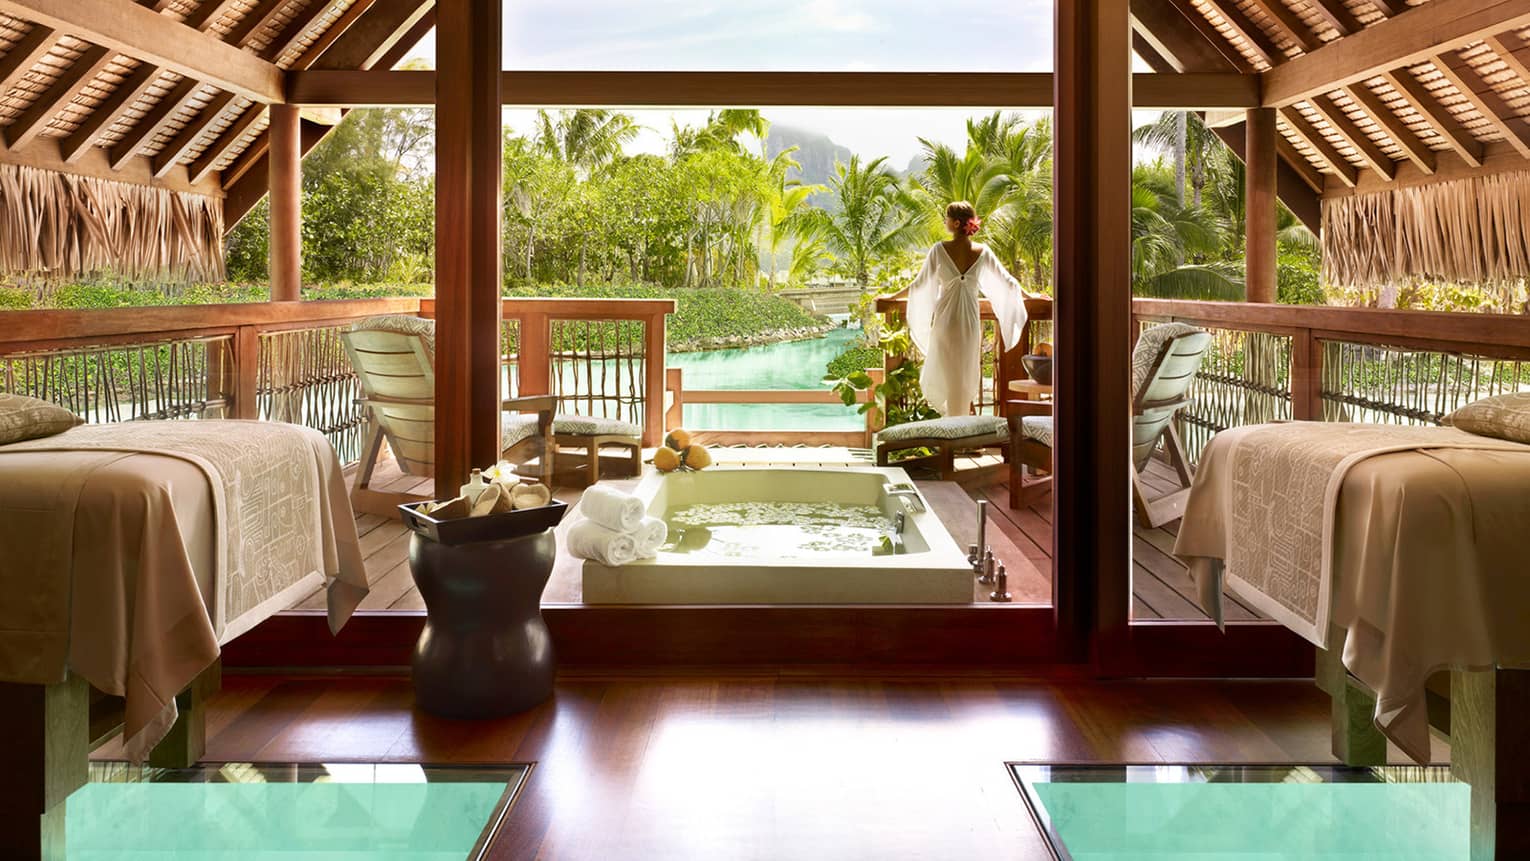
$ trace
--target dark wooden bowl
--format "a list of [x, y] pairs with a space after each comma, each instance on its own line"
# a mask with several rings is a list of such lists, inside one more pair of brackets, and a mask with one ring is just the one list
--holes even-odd
[[1023, 366], [1031, 378], [1042, 385], [1051, 385], [1053, 376], [1053, 360], [1051, 356], [1035, 355], [1026, 355], [1021, 358]]

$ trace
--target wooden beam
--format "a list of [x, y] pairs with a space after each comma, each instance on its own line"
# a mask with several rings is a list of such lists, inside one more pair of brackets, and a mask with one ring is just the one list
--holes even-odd
[[1455, 89], [1479, 114], [1523, 156], [1530, 158], [1530, 127], [1504, 99], [1485, 82], [1477, 71], [1461, 58], [1458, 51], [1430, 57], [1430, 62]]
[[160, 69], [146, 63], [140, 63], [136, 69], [100, 104], [88, 113], [76, 128], [62, 142], [61, 151], [66, 161], [75, 161], [81, 156], [130, 109], [132, 105], [145, 95], [159, 78]]
[[322, 69], [358, 69], [391, 68], [394, 63], [382, 63], [383, 57], [401, 45], [404, 51], [410, 50], [434, 24], [435, 0], [377, 0], [369, 5], [367, 15], [360, 19], [315, 59], [309, 68]]
[[214, 168], [252, 127], [267, 113], [261, 105], [253, 104], [246, 108], [236, 121], [229, 126], [217, 140], [208, 145], [189, 167], [189, 173], [194, 181], [199, 181], [213, 172]]
[[351, 28], [367, 17], [377, 0], [356, 0], [349, 7], [316, 37], [288, 67], [289, 71], [309, 69], [349, 32]]
[[1244, 72], [1253, 72], [1257, 69], [1241, 52], [1237, 50], [1219, 30], [1211, 24], [1201, 12], [1187, 0], [1166, 0], [1200, 36], [1205, 42], [1213, 46], [1232, 66], [1235, 71]]
[[[1020, 108], [1051, 107], [1051, 73], [993, 73], [975, 76], [971, 73], [750, 72], [728, 73], [659, 72], [554, 72], [504, 71], [501, 75], [505, 104], [521, 106], [654, 106], [740, 104], [763, 105], [838, 105], [864, 107], [902, 107], [951, 103], [953, 98], [973, 106]], [[289, 101], [306, 106], [359, 107], [431, 106], [436, 92], [436, 72], [424, 70], [315, 70], [289, 73]], [[1135, 107], [1147, 109], [1193, 108], [1244, 108], [1258, 105], [1257, 75], [1224, 73], [1159, 74], [1141, 73], [1131, 76]]]
[[448, 494], [467, 478], [471, 467], [495, 462], [500, 452], [501, 189], [502, 103], [500, 89], [502, 61], [501, 0], [443, 0], [437, 12], [438, 41], [453, 48], [438, 54], [436, 129], [436, 297], [435, 476], [437, 495]]
[[1315, 192], [1321, 194], [1324, 189], [1323, 174], [1282, 135], [1277, 143], [1277, 151], [1287, 166], [1297, 173], [1304, 183]]
[[1371, 172], [1362, 172], [1354, 189], [1344, 187], [1336, 183], [1328, 183], [1321, 196], [1328, 198], [1371, 193], [1470, 178], [1482, 177], [1499, 174], [1525, 172], [1526, 160], [1506, 142], [1496, 141], [1485, 145], [1479, 166], [1470, 164], [1452, 152], [1440, 152], [1434, 173], [1427, 175], [1410, 162], [1400, 162], [1397, 176], [1390, 182], [1383, 181]]
[[[1308, 6], [1322, 18], [1341, 37], [1357, 32], [1364, 27], [1342, 0], [1308, 0]], [[1271, 0], [1277, 3], [1281, 0]]]
[[291, 105], [274, 105], [270, 107], [271, 137], [269, 268], [272, 301], [297, 301], [301, 296], [302, 256], [301, 206], [302, 196], [301, 144], [299, 129], [299, 108]]
[[1156, 72], [1236, 72], [1241, 68], [1225, 55], [1226, 42], [1219, 39], [1220, 44], [1212, 43], [1188, 20], [1176, 5], [1158, 0], [1131, 0], [1130, 11], [1134, 37], [1148, 43], [1152, 53], [1165, 60], [1164, 64], [1156, 63], [1139, 49], [1139, 53]]
[[163, 148], [152, 159], [156, 176], [162, 176], [181, 161], [196, 143], [217, 120], [234, 100], [233, 93], [220, 91], [216, 93], [205, 107], [191, 121], [187, 122]]
[[1331, 172], [1339, 178], [1346, 186], [1353, 187], [1357, 180], [1357, 171], [1308, 120], [1293, 108], [1279, 109], [1279, 115], [1295, 133], [1319, 154]]
[[1396, 17], [1405, 11], [1409, 8], [1405, 0], [1370, 0], [1371, 3], [1380, 13], [1388, 18]]
[[1396, 166], [1393, 160], [1383, 152], [1328, 95], [1319, 95], [1308, 100], [1307, 104], [1350, 146], [1354, 148], [1366, 165], [1384, 179], [1390, 180], [1395, 176]]
[[0, 162], [27, 166], [45, 170], [223, 198], [224, 193], [218, 183], [204, 179], [193, 183], [184, 170], [173, 170], [161, 177], [155, 177], [148, 159], [141, 157], [130, 157], [114, 162], [104, 148], [89, 148], [71, 160], [66, 160], [61, 152], [60, 139], [45, 136], [36, 140], [29, 146], [20, 150], [0, 149]]
[[[368, 14], [314, 62], [314, 68], [390, 68], [402, 59], [435, 25], [435, 0], [377, 0]], [[225, 203], [225, 230], [231, 230], [266, 193], [268, 134], [259, 136], [222, 171], [220, 177], [227, 196]], [[305, 154], [328, 134], [332, 127], [318, 127], [305, 122], [303, 126], [303, 150]]]
[[1251, 47], [1262, 62], [1272, 67], [1286, 61], [1286, 56], [1268, 35], [1254, 22], [1231, 0], [1204, 0], [1206, 6], [1214, 11], [1223, 19], [1234, 34]]
[[1395, 72], [1384, 72], [1379, 76], [1384, 80], [1410, 104], [1451, 147], [1462, 159], [1473, 166], [1482, 166], [1483, 146], [1417, 79], [1408, 69], [1401, 69]]
[[87, 47], [76, 60], [3, 131], [8, 147], [21, 148], [35, 140], [47, 127], [48, 123], [91, 83], [111, 62], [116, 55], [104, 48], [92, 45]]
[[1129, 199], [1131, 162], [1130, 29], [1127, 0], [1077, 0], [1055, 5], [1054, 261], [1068, 282], [1054, 306], [1058, 366], [1056, 423], [1062, 443], [1054, 451], [1054, 601], [1060, 650], [1073, 659], [1093, 659], [1099, 671], [1109, 673], [1130, 642], [1131, 519], [1127, 477], [1130, 473], [1128, 426], [1120, 417], [1130, 400], [1129, 365], [1131, 302]]
[[1408, 159], [1425, 173], [1433, 173], [1436, 160], [1434, 151], [1428, 148], [1407, 125], [1403, 123], [1378, 95], [1365, 84], [1354, 84], [1342, 90], [1386, 131], [1387, 135], [1402, 149]]
[[110, 160], [113, 165], [123, 163], [137, 154], [138, 150], [160, 134], [186, 104], [194, 98], [200, 87], [199, 82], [191, 78], [183, 78], [158, 101], [138, 122], [133, 125], [119, 142], [111, 148]]
[[1508, 66], [1509, 70], [1522, 81], [1530, 84], [1530, 50], [1525, 47], [1524, 41], [1513, 32], [1487, 37], [1484, 42], [1493, 53]]
[[53, 0], [0, 0], [0, 12], [39, 23], [92, 43], [204, 81], [259, 102], [284, 102], [282, 70], [270, 63], [221, 40], [144, 7], [115, 0], [70, 0], [66, 4]]
[[58, 34], [51, 28], [40, 25], [35, 25], [19, 39], [0, 60], [0, 95], [7, 93], [17, 85], [28, 71], [49, 53], [58, 40]]
[[343, 4], [346, 0], [315, 0], [311, 4], [290, 19], [261, 52], [262, 57], [271, 62], [276, 62], [303, 37], [308, 30], [323, 16], [327, 15], [336, 7]]
[[1427, 62], [1432, 55], [1460, 48], [1492, 35], [1530, 25], [1530, 6], [1521, 0], [1433, 0], [1317, 50], [1264, 72], [1264, 101], [1268, 106], [1285, 107], [1319, 93], [1326, 92], [1369, 79], [1392, 69]]
[[1245, 154], [1245, 299], [1251, 302], [1274, 303], [1277, 298], [1277, 224], [1278, 206], [1276, 192], [1279, 132], [1276, 110], [1268, 108], [1255, 108], [1247, 112]]
[[1284, 0], [1253, 0], [1253, 5], [1273, 21], [1281, 32], [1301, 49], [1304, 54], [1323, 46], [1323, 42], [1303, 20], [1285, 4]]
[[261, 0], [236, 21], [224, 36], [226, 42], [233, 45], [242, 45], [252, 37], [273, 22], [288, 5], [287, 0]]
[[184, 24], [198, 30], [205, 30], [219, 20], [231, 9], [241, 2], [241, 0], [202, 0], [183, 20]]

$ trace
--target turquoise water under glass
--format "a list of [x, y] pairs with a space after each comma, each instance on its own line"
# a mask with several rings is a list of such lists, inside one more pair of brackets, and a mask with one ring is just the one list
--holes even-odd
[[123, 859], [271, 861], [361, 861], [461, 861], [474, 853], [487, 829], [499, 820], [525, 775], [525, 766], [490, 769], [427, 768], [414, 765], [335, 765], [313, 766], [237, 764], [175, 771], [105, 764], [92, 766], [91, 781], [67, 799], [65, 841], [68, 861]]
[[[733, 349], [668, 354], [666, 366], [681, 368], [684, 389], [767, 389], [828, 390], [823, 379], [828, 362], [856, 343], [863, 333], [857, 328], [839, 328], [813, 339]], [[688, 404], [684, 406], [684, 427], [705, 430], [824, 430], [851, 431], [864, 429], [865, 421], [855, 408], [834, 404]]]
[[1016, 767], [1028, 799], [1061, 857], [1084, 861], [1128, 861], [1132, 859], [1173, 859], [1259, 861], [1298, 859], [1423, 859], [1442, 861], [1469, 858], [1469, 786], [1450, 780], [1448, 769], [1387, 768], [1371, 769], [1284, 767]]

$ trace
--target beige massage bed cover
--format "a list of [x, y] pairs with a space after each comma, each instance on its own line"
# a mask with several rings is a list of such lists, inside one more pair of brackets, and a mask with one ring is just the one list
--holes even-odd
[[[1333, 570], [1327, 632], [1316, 644], [1342, 650], [1341, 659], [1350, 672], [1378, 695], [1375, 724], [1417, 762], [1427, 762], [1430, 751], [1424, 693], [1429, 676], [1439, 670], [1530, 666], [1530, 446], [1499, 446], [1495, 448], [1426, 448], [1381, 454], [1358, 461], [1342, 477], [1333, 532]], [[1190, 565], [1207, 612], [1220, 620], [1220, 565], [1233, 541], [1229, 461], [1238, 437], [1252, 428], [1237, 428], [1218, 434], [1203, 456], [1175, 549]], [[1270, 595], [1253, 593], [1229, 577], [1229, 589], [1258, 607], [1279, 612]]]
[[[65, 666], [104, 692], [128, 698], [125, 745], [132, 755], [144, 755], [174, 720], [173, 695], [217, 658], [221, 645], [324, 583], [324, 575], [317, 571], [279, 590], [259, 607], [216, 631], [212, 612], [218, 600], [214, 494], [203, 468], [186, 459], [166, 454], [108, 450], [28, 450], [21, 446], [0, 446], [0, 596], [0, 679], [30, 683], [60, 682]], [[366, 583], [354, 523], [337, 461], [322, 437], [309, 430], [273, 424], [269, 427], [313, 436], [320, 517], [327, 522], [321, 538], [349, 581]], [[59, 604], [36, 579], [40, 571], [71, 577], [67, 625], [55, 619]], [[355, 589], [346, 589], [334, 616], [341, 622], [358, 600]], [[64, 523], [56, 512], [73, 505], [73, 522]], [[63, 547], [68, 559], [43, 558]], [[67, 441], [73, 431], [53, 439]]]

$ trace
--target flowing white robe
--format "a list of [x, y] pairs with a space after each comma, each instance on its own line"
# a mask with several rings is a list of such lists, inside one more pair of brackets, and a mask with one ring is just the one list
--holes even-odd
[[926, 401], [944, 416], [967, 415], [979, 396], [981, 381], [981, 327], [979, 297], [989, 300], [1005, 350], [1012, 349], [1020, 340], [1027, 318], [1021, 286], [987, 246], [965, 273], [959, 270], [941, 242], [931, 248], [923, 267], [908, 291], [907, 316], [911, 337], [925, 358], [919, 381]]

